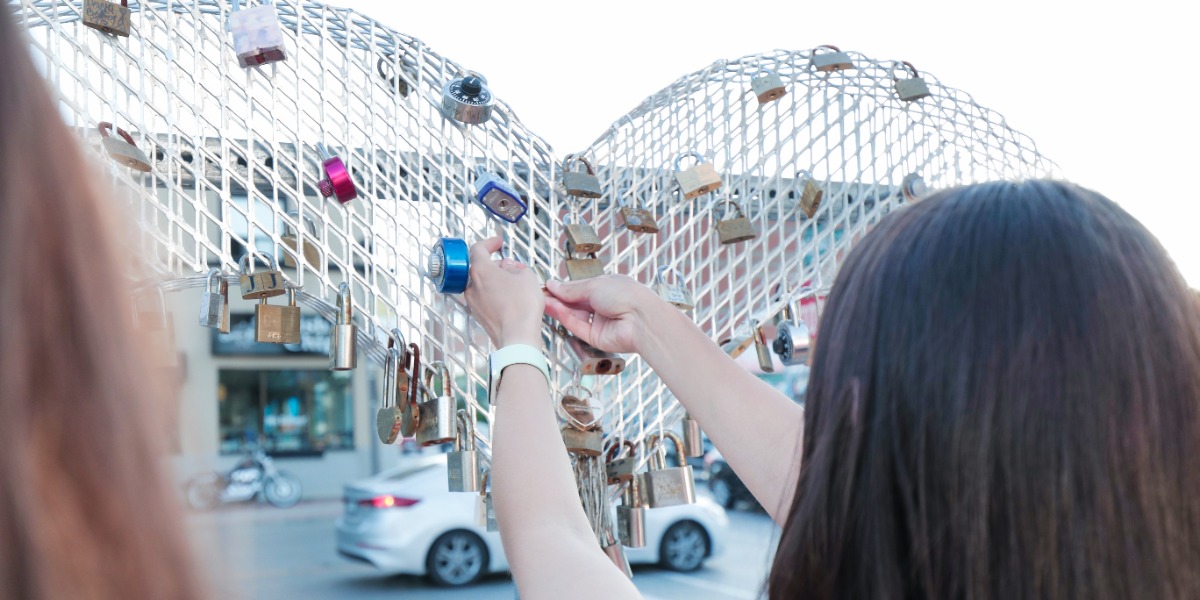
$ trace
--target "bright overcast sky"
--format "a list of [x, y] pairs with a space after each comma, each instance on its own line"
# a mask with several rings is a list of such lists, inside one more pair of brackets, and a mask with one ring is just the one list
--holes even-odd
[[1152, 0], [1133, 3], [1017, 0], [1008, 2], [924, 1], [855, 2], [812, 0], [782, 3], [682, 1], [528, 2], [333, 0], [331, 4], [352, 8], [426, 43], [432, 50], [487, 76], [493, 91], [511, 105], [519, 118], [563, 154], [589, 146], [609, 125], [654, 92], [720, 58], [733, 59], [774, 49], [806, 49], [829, 43], [878, 59], [904, 59], [1004, 115], [1010, 126], [1032, 137], [1042, 153], [1058, 163], [1066, 178], [1106, 194], [1141, 220], [1165, 245], [1192, 286], [1200, 289], [1200, 204], [1188, 182], [1200, 163], [1200, 104], [1195, 93], [1200, 84], [1193, 62], [1200, 54], [1195, 28], [1200, 22], [1200, 10], [1194, 2]]

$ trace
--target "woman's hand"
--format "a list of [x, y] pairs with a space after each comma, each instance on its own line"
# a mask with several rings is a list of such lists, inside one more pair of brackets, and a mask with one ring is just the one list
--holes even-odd
[[548, 281], [546, 287], [550, 295], [545, 301], [546, 313], [578, 337], [601, 350], [620, 353], [639, 352], [639, 344], [645, 337], [647, 324], [651, 322], [647, 315], [668, 305], [644, 285], [624, 275], [606, 275], [577, 282]]
[[541, 332], [542, 318], [545, 307], [545, 297], [538, 277], [525, 265], [512, 259], [495, 260], [490, 256], [501, 249], [502, 237], [491, 237], [474, 244], [470, 250], [470, 278], [464, 296], [474, 318], [487, 332], [494, 346], [498, 348], [517, 343], [528, 344], [538, 348], [543, 347]]

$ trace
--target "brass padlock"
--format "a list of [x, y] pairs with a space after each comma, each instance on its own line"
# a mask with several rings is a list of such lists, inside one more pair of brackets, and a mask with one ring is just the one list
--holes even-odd
[[285, 277], [279, 269], [277, 261], [271, 256], [270, 261], [270, 270], [258, 272], [254, 272], [251, 259], [252, 254], [248, 251], [239, 262], [240, 273], [239, 282], [243, 299], [250, 300], [274, 297], [287, 294]]
[[920, 77], [919, 73], [911, 63], [907, 61], [901, 61], [896, 67], [902, 67], [911, 73], [911, 78], [900, 79], [893, 75], [894, 85], [895, 90], [898, 96], [902, 101], [911, 102], [931, 95], [930, 91], [925, 81]]
[[484, 471], [481, 484], [479, 491], [479, 497], [477, 517], [477, 525], [484, 528], [489, 532], [495, 532], [499, 531], [496, 519], [492, 497], [489, 487], [490, 473], [490, 469]]
[[638, 478], [631, 478], [622, 493], [622, 504], [616, 508], [616, 527], [618, 539], [623, 546], [637, 548], [644, 547], [646, 543], [645, 532], [646, 505], [643, 499]]
[[[409, 343], [407, 354], [401, 349], [401, 373], [397, 381], [403, 381], [403, 386], [400, 391], [407, 391], [407, 397], [401, 396], [401, 434], [407, 438], [414, 437], [420, 425], [420, 414], [418, 400], [420, 385], [419, 377], [421, 372], [420, 353], [419, 347], [414, 343]], [[399, 334], [398, 329], [393, 329], [394, 334]]]
[[297, 344], [301, 343], [301, 310], [297, 305], [297, 289], [289, 287], [287, 291], [288, 303], [286, 306], [280, 306], [281, 314], [282, 337], [280, 343], [289, 344]]
[[[663, 299], [683, 311], [691, 311], [694, 307], [694, 301], [681, 273], [677, 269], [663, 264], [657, 271], [654, 286], [656, 293]], [[668, 273], [670, 277], [664, 277]]]
[[357, 365], [357, 328], [353, 322], [353, 301], [348, 282], [340, 282], [338, 290], [335, 320], [331, 328], [330, 337], [330, 370], [343, 371], [355, 369]]
[[[575, 197], [590, 198], [594, 199], [602, 196], [601, 184], [591, 163], [585, 157], [572, 154], [564, 158], [563, 169], [563, 186], [568, 194]], [[581, 172], [575, 170], [580, 163], [585, 167], [585, 171]]]
[[[676, 180], [683, 194], [685, 199], [691, 199], [703, 194], [715, 191], [722, 186], [722, 180], [716, 172], [715, 167], [704, 158], [699, 152], [689, 151], [677, 156], [674, 163]], [[697, 163], [685, 170], [682, 166], [682, 159], [690, 156], [696, 159]]]
[[404, 396], [399, 393], [398, 378], [402, 359], [400, 351], [393, 347], [388, 347], [384, 365], [384, 378], [382, 396], [382, 406], [377, 412], [377, 433], [381, 443], [392, 444], [399, 438], [401, 425], [401, 408], [398, 404]]
[[[726, 199], [721, 205], [713, 208], [713, 215], [717, 220], [716, 227], [720, 243], [726, 245], [739, 243], [756, 238], [757, 234], [751, 222], [745, 215], [740, 205], [730, 199]], [[716, 212], [719, 206], [732, 205], [737, 216], [730, 218], [719, 218]]]
[[[142, 150], [138, 148], [135, 141], [129, 133], [119, 127], [115, 128], [119, 138], [111, 135], [113, 125], [108, 122], [100, 122], [98, 127], [102, 140], [102, 145], [109, 156], [116, 162], [122, 165], [141, 172], [150, 172], [152, 168], [148, 157]], [[102, 0], [97, 0], [104, 4], [111, 4]]]
[[222, 271], [217, 268], [209, 269], [206, 279], [206, 287], [201, 296], [198, 321], [200, 326], [212, 328], [220, 328], [228, 309], [228, 301], [226, 296], [221, 293]]
[[284, 335], [283, 324], [283, 305], [269, 305], [266, 297], [259, 297], [259, 303], [255, 305], [254, 315], [255, 319], [255, 338], [258, 343], [281, 343]]
[[[823, 72], [828, 72], [845, 70], [854, 68], [853, 62], [847, 53], [841, 51], [838, 47], [831, 45], [822, 45], [812, 51], [810, 63], [816, 70]], [[818, 53], [819, 50], [825, 50], [827, 51]]]
[[800, 170], [797, 175], [803, 182], [803, 189], [801, 193], [799, 205], [801, 209], [808, 218], [813, 218], [820, 207], [823, 196], [823, 190], [815, 183], [815, 179], [811, 173], [805, 170]]
[[474, 424], [469, 412], [463, 408], [456, 411], [457, 435], [454, 441], [454, 449], [447, 453], [448, 477], [448, 492], [477, 492], [480, 488], [480, 458], [475, 446], [474, 431]]
[[557, 332], [563, 337], [567, 347], [579, 365], [578, 371], [584, 375], [615, 375], [621, 373], [626, 365], [626, 361], [620, 355], [598, 349], [580, 338], [572, 334], [560, 325]]
[[765, 104], [779, 99], [786, 95], [787, 91], [780, 75], [772, 71], [761, 69], [751, 80], [751, 87], [761, 105]]
[[565, 250], [567, 255], [566, 264], [568, 276], [572, 281], [577, 281], [589, 278], [598, 277], [604, 274], [603, 265], [602, 261], [597, 257], [595, 253], [590, 253], [587, 257], [583, 258], [578, 257], [570, 241], [565, 241]]
[[620, 217], [625, 228], [636, 233], [657, 234], [660, 229], [653, 212], [643, 207], [634, 198], [634, 206], [629, 206], [626, 204], [624, 194], [618, 200]]
[[917, 173], [910, 173], [903, 178], [901, 185], [901, 190], [903, 198], [908, 202], [914, 202], [924, 197], [928, 190], [928, 188], [922, 176]]
[[565, 228], [566, 241], [573, 247], [574, 251], [580, 254], [593, 254], [599, 252], [603, 245], [594, 228], [580, 218], [576, 212], [564, 217], [563, 221]]
[[592, 457], [600, 456], [602, 452], [603, 433], [600, 429], [590, 430], [580, 430], [566, 423], [561, 428], [561, 434], [567, 451], [576, 454]]
[[119, 4], [102, 0], [84, 0], [82, 21], [85, 25], [89, 27], [111, 35], [126, 37], [130, 34], [130, 22], [131, 12], [128, 6], [128, 0], [121, 0]]
[[441, 395], [420, 403], [418, 425], [415, 437], [418, 445], [427, 446], [455, 442], [457, 437], [456, 401], [453, 395], [451, 378], [448, 366], [443, 361], [434, 361], [426, 366], [425, 389], [432, 396], [434, 376], [439, 376], [442, 380]]
[[231, 332], [230, 316], [229, 289], [227, 281], [222, 277], [220, 281], [220, 294], [224, 299], [224, 307], [218, 332], [222, 334], [227, 334]]
[[303, 221], [309, 233], [302, 242], [298, 231], [285, 221], [285, 234], [280, 237], [283, 245], [291, 250], [291, 252], [283, 252], [282, 264], [286, 268], [294, 269], [298, 267], [292, 256], [299, 251], [298, 247], [303, 244], [302, 253], [306, 261], [313, 269], [320, 270], [322, 262], [322, 255], [316, 242], [320, 241], [315, 221], [305, 213], [302, 218], [298, 210], [292, 210], [285, 213], [290, 217], [294, 217], [298, 222]]
[[764, 326], [756, 319], [751, 319], [750, 324], [751, 325], [752, 337], [760, 370], [764, 372], [771, 373], [775, 371], [773, 361]]
[[[606, 454], [606, 482], [610, 485], [616, 485], [633, 479], [636, 473], [638, 463], [637, 450], [638, 446], [624, 439], [620, 444], [613, 445]], [[628, 448], [628, 453], [621, 452]]]
[[[683, 443], [676, 434], [669, 432], [651, 434], [646, 441], [647, 453], [650, 457], [649, 470], [639, 475], [639, 484], [646, 507], [653, 508], [690, 504], [695, 502], [694, 480], [691, 466], [687, 464], [683, 451]], [[677, 459], [680, 466], [670, 468], [666, 467], [666, 456], [664, 439], [669, 439], [675, 444]]]
[[682, 421], [683, 439], [683, 451], [686, 456], [691, 457], [702, 457], [704, 454], [703, 441], [703, 434], [698, 421], [692, 418], [690, 413], [686, 412]]

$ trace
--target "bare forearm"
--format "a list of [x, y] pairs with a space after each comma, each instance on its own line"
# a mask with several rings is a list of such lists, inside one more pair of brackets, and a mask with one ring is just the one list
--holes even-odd
[[788, 398], [738, 365], [683, 314], [669, 304], [647, 306], [645, 335], [639, 346], [640, 353], [692, 416], [697, 420], [748, 488], [778, 524], [784, 520], [798, 476], [800, 444], [803, 428], [803, 409]]

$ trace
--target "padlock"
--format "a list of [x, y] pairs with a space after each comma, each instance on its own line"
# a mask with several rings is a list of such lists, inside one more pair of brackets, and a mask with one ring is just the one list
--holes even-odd
[[[687, 464], [683, 451], [683, 443], [675, 433], [667, 431], [660, 434], [653, 434], [646, 440], [646, 449], [650, 458], [648, 471], [638, 475], [640, 488], [645, 505], [649, 508], [660, 508], [695, 503], [695, 495], [694, 480], [691, 466]], [[679, 467], [666, 468], [664, 439], [670, 439], [675, 445]]]
[[731, 358], [736, 359], [748, 349], [753, 344], [754, 338], [752, 334], [734, 338], [721, 339], [718, 344]]
[[475, 125], [484, 123], [490, 119], [495, 100], [488, 87], [486, 78], [477, 73], [469, 72], [464, 76], [453, 79], [444, 85], [442, 93], [442, 112], [445, 117], [466, 125]]
[[435, 287], [440, 293], [451, 294], [460, 294], [464, 292], [468, 284], [470, 263], [468, 244], [464, 240], [457, 238], [439, 238], [428, 256], [427, 265], [427, 272]]
[[591, 403], [592, 395], [591, 390], [577, 383], [568, 386], [563, 390], [559, 405], [559, 415], [570, 425], [580, 430], [590, 430], [598, 428], [601, 416], [598, 408]]
[[625, 228], [636, 233], [657, 234], [660, 229], [654, 213], [638, 204], [635, 197], [633, 207], [626, 205], [624, 194], [618, 200], [620, 217]]
[[339, 371], [354, 370], [357, 365], [357, 328], [353, 322], [353, 301], [349, 284], [343, 281], [339, 284], [336, 304], [337, 310], [330, 334], [330, 370]]
[[811, 173], [805, 170], [800, 170], [797, 175], [803, 182], [803, 189], [801, 193], [799, 205], [801, 209], [808, 218], [813, 218], [820, 207], [823, 196], [823, 191], [816, 183]]
[[593, 457], [600, 456], [602, 452], [603, 438], [603, 433], [600, 429], [586, 430], [581, 430], [567, 424], [561, 427], [560, 431], [567, 451], [578, 455]]
[[728, 245], [739, 243], [753, 239], [757, 236], [752, 223], [745, 215], [740, 205], [730, 199], [726, 199], [720, 206], [732, 205], [736, 214], [733, 218], [718, 218], [716, 212], [719, 207], [713, 207], [713, 217], [717, 220], [716, 227], [720, 244]]
[[[303, 242], [303, 255], [309, 266], [319, 271], [323, 262], [320, 250], [316, 242], [320, 240], [315, 221], [306, 214], [302, 216], [298, 210], [287, 211], [287, 216], [295, 218], [298, 223], [303, 221], [308, 231], [306, 238]], [[283, 252], [281, 262], [284, 268], [294, 269], [298, 268], [296, 262], [292, 257], [294, 253], [301, 252], [298, 248], [301, 243], [298, 231], [285, 222], [285, 234], [281, 236], [281, 243], [293, 252]]]
[[492, 495], [489, 489], [490, 469], [483, 472], [482, 481], [479, 490], [479, 497], [477, 517], [477, 526], [484, 527], [487, 532], [495, 532], [499, 531], [497, 521], [496, 521]]
[[784, 311], [782, 320], [777, 324], [776, 335], [772, 344], [772, 349], [784, 365], [808, 364], [810, 358], [811, 342], [811, 334], [806, 324], [801, 320], [793, 302], [789, 302]]
[[[102, 138], [102, 144], [107, 154], [116, 162], [122, 165], [141, 172], [150, 172], [152, 168], [148, 157], [142, 150], [138, 148], [135, 141], [129, 133], [119, 127], [115, 128], [119, 138], [112, 136], [110, 131], [114, 126], [108, 122], [102, 122], [97, 125]], [[104, 0], [96, 0], [102, 4], [112, 5]]]
[[254, 272], [252, 268], [251, 253], [247, 252], [239, 262], [240, 272], [239, 282], [243, 299], [250, 300], [274, 297], [286, 294], [287, 290], [285, 286], [286, 280], [274, 258], [270, 258], [270, 271]]
[[631, 478], [622, 493], [622, 504], [616, 508], [616, 526], [617, 536], [622, 546], [637, 548], [644, 547], [646, 543], [645, 536], [645, 529], [646, 507], [642, 497], [638, 478]]
[[[398, 93], [403, 97], [407, 97], [409, 92], [409, 86], [405, 77], [389, 74], [386, 69], [389, 64], [392, 64], [390, 57], [380, 57], [377, 61], [377, 71], [380, 77], [388, 83], [388, 89]], [[402, 67], [402, 71], [411, 74], [410, 70]], [[406, 62], [405, 66], [411, 66]]]
[[599, 252], [602, 247], [602, 243], [595, 229], [581, 218], [576, 211], [563, 217], [565, 229], [566, 240], [571, 244], [575, 252], [582, 254], [593, 254]]
[[401, 375], [404, 385], [401, 391], [407, 390], [407, 398], [401, 398], [401, 434], [407, 438], [414, 437], [420, 425], [420, 414], [418, 401], [419, 383], [421, 368], [419, 347], [414, 343], [409, 343], [407, 354], [402, 352]]
[[259, 303], [255, 305], [254, 315], [255, 319], [255, 338], [258, 343], [281, 343], [284, 336], [283, 321], [283, 312], [284, 306], [267, 304], [267, 297], [259, 297]]
[[82, 20], [85, 25], [111, 35], [126, 37], [130, 34], [130, 22], [131, 12], [128, 6], [127, 0], [120, 0], [119, 4], [102, 0], [84, 0]]
[[698, 421], [692, 418], [690, 413], [686, 412], [682, 421], [682, 427], [683, 451], [686, 456], [693, 458], [704, 456], [703, 435]]
[[223, 298], [224, 306], [218, 332], [222, 334], [227, 334], [231, 332], [230, 315], [230, 308], [228, 286], [228, 282], [222, 277], [220, 281], [220, 294]]
[[779, 74], [769, 70], [763, 69], [758, 72], [751, 80], [751, 84], [752, 90], [761, 104], [765, 104], [782, 98], [787, 92], [786, 88]]
[[601, 548], [604, 553], [623, 574], [628, 578], [632, 579], [633, 575], [630, 565], [623, 546], [620, 543], [613, 535], [611, 531], [606, 530], [603, 534], [604, 538], [601, 544]]
[[752, 337], [760, 370], [764, 372], [770, 373], [774, 372], [773, 359], [770, 350], [771, 349], [766, 338], [765, 328], [757, 319], [750, 320]]
[[927, 186], [922, 176], [917, 173], [910, 173], [903, 178], [901, 185], [901, 191], [906, 202], [914, 202], [921, 199], [925, 195], [928, 190]]
[[559, 325], [558, 333], [563, 337], [567, 347], [570, 351], [579, 365], [578, 371], [584, 375], [616, 375], [623, 371], [626, 365], [625, 359], [614, 353], [603, 351], [589, 344]]
[[[838, 47], [831, 45], [822, 45], [812, 51], [810, 63], [817, 70], [823, 72], [828, 72], [845, 70], [854, 68], [853, 62], [847, 53], [841, 51]], [[818, 53], [818, 50], [826, 50], [828, 51]]]
[[[585, 157], [572, 154], [564, 158], [562, 183], [568, 195], [577, 197], [596, 199], [602, 196], [601, 184], [591, 163]], [[579, 164], [583, 165], [585, 169], [582, 173], [576, 170]]]
[[221, 292], [221, 285], [222, 273], [221, 269], [214, 268], [209, 270], [206, 279], [206, 288], [201, 295], [198, 321], [200, 326], [212, 328], [220, 328], [227, 312], [228, 300]]
[[[713, 164], [708, 162], [699, 152], [689, 151], [677, 156], [674, 163], [676, 180], [683, 194], [685, 199], [691, 199], [703, 194], [715, 191], [722, 186], [722, 180], [715, 170]], [[686, 170], [682, 168], [682, 159], [689, 156], [694, 157], [698, 162]]]
[[428, 446], [455, 442], [457, 435], [456, 403], [452, 389], [452, 383], [448, 366], [443, 361], [433, 361], [426, 366], [426, 375], [425, 386], [432, 396], [434, 374], [441, 378], [442, 382], [440, 395], [420, 403], [419, 410], [418, 426], [415, 437], [418, 444], [422, 446]]
[[233, 11], [229, 16], [229, 26], [235, 53], [242, 68], [255, 67], [286, 60], [286, 54], [284, 50], [282, 29], [274, 5], [266, 3], [240, 10], [239, 0], [233, 0]]
[[321, 195], [327, 198], [334, 197], [343, 205], [349, 202], [357, 197], [357, 189], [343, 161], [338, 157], [330, 154], [322, 142], [315, 144], [322, 161], [322, 179], [318, 181], [318, 189]]
[[475, 195], [476, 199], [491, 215], [510, 223], [517, 223], [526, 213], [528, 207], [514, 187], [506, 181], [486, 170], [481, 166], [476, 166]]
[[454, 441], [454, 449], [447, 453], [448, 477], [448, 492], [478, 492], [480, 488], [480, 459], [475, 444], [473, 423], [467, 410], [459, 409], [456, 413], [457, 435]]
[[[636, 451], [638, 446], [624, 439], [620, 444], [613, 445], [606, 455], [606, 483], [610, 485], [620, 484], [635, 478], [638, 461]], [[623, 449], [629, 449], [628, 454], [622, 453]]]
[[925, 81], [920, 77], [919, 73], [911, 63], [907, 61], [901, 61], [896, 67], [903, 67], [912, 74], [912, 78], [900, 79], [893, 74], [895, 92], [901, 100], [907, 102], [911, 102], [931, 95], [928, 87]]
[[134, 302], [134, 312], [135, 326], [146, 335], [146, 340], [153, 348], [149, 354], [157, 366], [167, 369], [172, 369], [178, 367], [178, 352], [175, 346], [174, 321], [167, 307], [164, 290], [156, 285], [156, 290], [158, 297], [158, 309], [147, 311], [141, 310], [138, 306], [138, 302]]
[[399, 438], [402, 418], [401, 409], [399, 403], [404, 396], [399, 393], [398, 378], [402, 359], [400, 351], [393, 347], [388, 347], [384, 365], [384, 379], [382, 395], [382, 406], [377, 412], [377, 433], [381, 443], [392, 444]]
[[[676, 269], [667, 265], [659, 266], [655, 279], [654, 289], [661, 298], [683, 311], [691, 311], [694, 307], [694, 301], [681, 273]], [[670, 277], [664, 277], [668, 273]]]
[[573, 281], [577, 281], [600, 276], [604, 274], [603, 266], [603, 262], [593, 253], [584, 258], [577, 257], [570, 241], [566, 240], [564, 244], [567, 256], [566, 265], [569, 278]]

